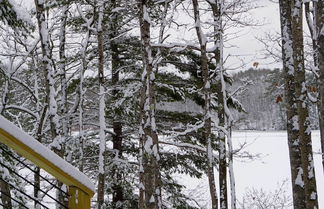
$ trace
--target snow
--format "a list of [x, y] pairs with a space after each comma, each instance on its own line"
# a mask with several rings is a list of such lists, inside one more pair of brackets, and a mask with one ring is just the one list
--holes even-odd
[[[233, 133], [232, 139], [234, 150], [241, 146], [239, 145], [246, 142], [250, 145], [243, 150], [248, 151], [254, 154], [261, 153], [265, 156], [261, 160], [249, 161], [244, 161], [244, 159], [235, 158], [234, 161], [235, 183], [237, 199], [241, 202], [243, 194], [250, 188], [262, 189], [265, 191], [273, 191], [278, 188], [276, 185], [284, 180], [288, 180], [289, 187], [287, 189], [287, 194], [292, 197], [291, 191], [290, 180], [289, 154], [288, 150], [287, 135], [286, 131], [238, 131]], [[187, 188], [185, 193], [190, 197], [194, 197], [201, 207], [199, 208], [209, 209], [211, 204], [207, 194], [209, 190], [207, 177], [205, 176], [201, 179], [197, 179], [182, 175], [178, 175], [177, 179], [180, 183], [184, 184]], [[324, 187], [320, 186], [324, 184], [324, 179], [321, 162], [321, 155], [315, 153], [314, 158], [315, 172], [317, 180], [317, 189], [319, 201], [319, 208], [324, 208]], [[320, 149], [320, 140], [319, 131], [312, 131], [313, 150], [316, 152]], [[218, 174], [215, 169], [216, 183]]]
[[298, 116], [296, 115], [292, 117], [291, 120], [293, 127], [292, 131], [293, 130], [299, 130]]
[[153, 152], [151, 148], [153, 145], [153, 141], [151, 137], [149, 136], [147, 136], [147, 140], [145, 142], [144, 149], [148, 154], [152, 154], [152, 152]]
[[303, 171], [301, 167], [299, 167], [297, 176], [295, 180], [295, 184], [298, 185], [303, 188], [304, 186], [303, 175]]
[[28, 13], [28, 11], [25, 7], [24, 9], [24, 4], [22, 4], [18, 5], [16, 1], [12, 0], [8, 0], [10, 4], [11, 5], [13, 6], [13, 10], [16, 12], [17, 18], [30, 25], [33, 25], [33, 22], [31, 17]]
[[310, 198], [312, 200], [316, 199], [317, 194], [314, 192], [312, 192]]
[[153, 195], [152, 195], [149, 201], [151, 203], [155, 202], [154, 197]]
[[144, 15], [143, 13], [143, 19], [150, 24], [151, 24], [151, 22], [147, 9], [145, 5], [143, 5], [143, 11]]
[[106, 127], [105, 120], [105, 89], [102, 84], [101, 86], [100, 84], [100, 92], [99, 111], [99, 121], [100, 125], [99, 136], [100, 140], [99, 151], [99, 173], [102, 174], [104, 173], [104, 160], [105, 144], [105, 131]]
[[95, 191], [95, 187], [93, 183], [88, 177], [73, 166], [57, 155], [42, 144], [32, 137], [30, 136], [22, 130], [6, 119], [4, 117], [0, 116], [0, 129], [4, 130], [24, 144], [29, 147], [37, 153], [69, 175], [78, 181], [89, 189], [93, 191]]

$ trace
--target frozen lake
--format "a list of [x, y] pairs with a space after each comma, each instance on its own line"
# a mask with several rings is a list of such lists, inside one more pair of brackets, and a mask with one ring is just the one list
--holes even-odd
[[[287, 139], [287, 133], [284, 131], [237, 131], [233, 133], [233, 142], [234, 148], [240, 147], [240, 144], [247, 143], [247, 145], [244, 150], [253, 154], [262, 153], [262, 158], [258, 160], [252, 161], [245, 159], [240, 159], [236, 158], [234, 161], [234, 168], [236, 183], [237, 200], [241, 201], [244, 194], [251, 188], [262, 189], [265, 191], [273, 191], [285, 180], [287, 180], [287, 194], [291, 196], [290, 173]], [[187, 178], [186, 177], [181, 179], [188, 187], [187, 193], [192, 197], [194, 195], [202, 208], [210, 208], [208, 201], [209, 197], [208, 187], [206, 178], [199, 180]], [[324, 178], [321, 161], [321, 156], [318, 154], [314, 154], [317, 181], [317, 185], [319, 196], [319, 208], [324, 208], [324, 187], [318, 185], [324, 185]], [[314, 152], [318, 152], [320, 149], [319, 131], [312, 131], [313, 148]]]

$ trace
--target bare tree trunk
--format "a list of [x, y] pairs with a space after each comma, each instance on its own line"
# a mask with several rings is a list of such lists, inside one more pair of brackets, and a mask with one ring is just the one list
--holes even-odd
[[105, 83], [104, 76], [104, 40], [102, 24], [103, 18], [103, 12], [104, 6], [102, 1], [99, 6], [98, 29], [97, 28], [98, 50], [99, 59], [98, 68], [99, 90], [99, 97], [100, 95], [99, 104], [99, 120], [100, 126], [99, 135], [100, 139], [99, 156], [99, 164], [98, 187], [98, 193], [97, 197], [98, 205], [98, 209], [104, 209], [105, 181], [105, 158], [104, 158], [106, 146], [105, 131], [106, 127], [105, 120], [105, 94], [104, 81]]
[[99, 138], [100, 142], [99, 149], [99, 164], [98, 187], [98, 193], [97, 197], [98, 205], [97, 209], [104, 209], [105, 185], [105, 160], [106, 142], [105, 131], [106, 127], [105, 116], [105, 107], [106, 109], [105, 100], [105, 90], [104, 86], [105, 82], [104, 71], [104, 64], [105, 60], [104, 53], [104, 40], [102, 24], [103, 18], [104, 3], [101, 1], [98, 7], [99, 11], [97, 35], [98, 43], [98, 53], [99, 57], [98, 64], [98, 68], [99, 90]]
[[[204, 108], [204, 139], [207, 145], [207, 173], [209, 182], [210, 192], [212, 203], [212, 209], [218, 209], [218, 201], [216, 191], [216, 187], [214, 173], [213, 156], [212, 152], [211, 131], [211, 112], [210, 108], [211, 104], [211, 80], [209, 75], [208, 60], [206, 46], [207, 42], [206, 37], [202, 30], [200, 18], [199, 6], [197, 0], [192, 0], [194, 13], [195, 25], [196, 31], [200, 46], [201, 58], [201, 69], [203, 77], [203, 92], [205, 101]], [[225, 168], [226, 171], [226, 165]]]
[[320, 133], [322, 153], [322, 160], [323, 172], [324, 170], [324, 84], [323, 86], [324, 78], [324, 48], [323, 50], [324, 44], [324, 35], [322, 31], [324, 30], [324, 16], [322, 15], [324, 11], [323, 1], [312, 1], [312, 10], [310, 7], [310, 2], [305, 2], [305, 13], [308, 26], [311, 35], [312, 41], [313, 52], [314, 66], [314, 71], [317, 77], [317, 82], [319, 95], [319, 99], [317, 104], [318, 108], [319, 118]]
[[[43, 128], [46, 116], [47, 108], [47, 106], [46, 106], [40, 112], [39, 111], [40, 119], [37, 123], [37, 128], [36, 139], [40, 142], [42, 142], [43, 132]], [[40, 167], [36, 166], [35, 168], [34, 181], [34, 196], [39, 202], [40, 198], [40, 193], [39, 195], [40, 189], [40, 169], [41, 171]], [[41, 208], [41, 204], [40, 206], [36, 200], [34, 204], [35, 205], [35, 209], [37, 209]], [[35, 94], [38, 100], [38, 90], [36, 90], [36, 92]], [[35, 89], [38, 89], [38, 85], [36, 83], [35, 87], [36, 87]], [[40, 101], [37, 101], [37, 107], [39, 102]], [[34, 82], [37, 83], [37, 81]]]
[[[227, 128], [226, 119], [225, 107], [226, 103], [225, 94], [224, 96], [225, 89], [223, 89], [222, 78], [223, 80], [223, 56], [222, 58], [223, 43], [222, 36], [223, 38], [222, 21], [222, 16], [223, 0], [216, 0], [218, 1], [208, 2], [211, 6], [213, 14], [214, 22], [214, 35], [215, 39], [214, 43], [216, 47], [215, 48], [214, 53], [216, 61], [216, 69], [217, 73], [216, 86], [217, 99], [218, 103], [217, 113], [219, 122], [219, 126], [225, 129]], [[227, 159], [226, 140], [225, 133], [220, 129], [218, 139], [219, 143], [219, 180], [220, 194], [219, 192], [220, 198], [220, 209], [228, 209], [227, 186]]]
[[[64, 150], [61, 136], [60, 123], [59, 125], [60, 119], [58, 115], [58, 106], [56, 100], [56, 94], [54, 77], [54, 73], [51, 64], [50, 65], [51, 59], [51, 50], [49, 36], [49, 32], [45, 15], [45, 6], [43, 1], [35, 0], [36, 10], [36, 17], [37, 17], [39, 33], [41, 41], [42, 57], [42, 65], [45, 75], [46, 79], [46, 83], [47, 101], [49, 112], [50, 126], [51, 136], [53, 141], [50, 145], [54, 152], [60, 156], [64, 158]], [[58, 198], [60, 202], [65, 203], [67, 206], [67, 202], [64, 197], [61, 191], [57, 191]], [[58, 186], [60, 189], [63, 185], [62, 182], [58, 182]]]
[[323, 14], [324, 10], [324, 2], [322, 1], [318, 1], [317, 6], [317, 10], [316, 14], [318, 15], [317, 21], [318, 21], [316, 25], [318, 28], [319, 33], [317, 34], [318, 52], [318, 61], [319, 77], [318, 81], [319, 85], [319, 108], [320, 130], [321, 142], [322, 154], [322, 158], [323, 172], [324, 170], [324, 84], [324, 33], [324, 18]]
[[61, 81], [61, 105], [60, 103], [61, 108], [60, 110], [62, 118], [62, 127], [63, 137], [64, 137], [63, 141], [65, 141], [68, 136], [69, 127], [68, 118], [68, 108], [67, 93], [67, 89], [66, 68], [66, 57], [65, 53], [66, 37], [66, 29], [68, 10], [68, 5], [64, 5], [61, 9], [62, 14], [61, 19], [60, 31], [59, 42], [59, 68], [60, 72], [59, 73]]
[[233, 151], [232, 138], [231, 121], [230, 124], [228, 132], [227, 141], [229, 152], [228, 162], [229, 166], [229, 174], [230, 182], [231, 188], [230, 186], [231, 192], [231, 209], [236, 209], [236, 197], [235, 180], [234, 172], [233, 159]]
[[140, 183], [139, 187], [140, 191], [139, 208], [142, 209], [161, 209], [162, 207], [161, 188], [162, 184], [161, 180], [159, 164], [160, 159], [158, 138], [155, 120], [156, 101], [155, 96], [155, 72], [153, 68], [153, 64], [152, 49], [150, 41], [150, 32], [151, 22], [148, 7], [149, 0], [138, 0], [140, 12], [139, 18], [143, 55], [143, 61], [142, 84], [140, 103], [140, 128], [139, 132], [140, 138], [140, 179]]
[[[68, 10], [68, 5], [64, 5], [62, 8], [62, 13], [60, 29], [59, 46], [59, 60], [60, 58], [59, 68], [60, 72], [59, 72], [61, 80], [61, 110], [60, 108], [62, 127], [61, 125], [62, 131], [62, 135], [61, 142], [64, 143], [67, 141], [68, 136], [68, 132], [69, 126], [67, 117], [68, 113], [67, 88], [66, 69], [66, 58], [65, 54], [66, 34], [66, 29]], [[63, 203], [64, 203], [65, 206], [68, 206], [68, 199], [62, 192], [58, 192], [58, 200]], [[65, 148], [61, 147], [59, 153], [59, 154], [63, 159], [65, 151]], [[63, 185], [60, 181], [59, 184], [60, 189]], [[66, 159], [69, 161], [72, 159]]]
[[302, 145], [299, 136], [298, 119], [297, 108], [297, 104], [295, 92], [295, 76], [293, 50], [292, 25], [292, 0], [280, 0], [279, 3], [280, 9], [281, 25], [282, 47], [282, 51], [283, 69], [286, 83], [285, 84], [286, 109], [287, 119], [287, 125], [288, 143], [290, 159], [291, 175], [293, 195], [294, 209], [305, 209], [306, 207], [303, 168], [302, 169], [301, 150]]
[[[116, 11], [111, 14], [110, 31], [109, 35], [112, 67], [112, 87], [113, 85], [112, 97], [117, 98], [118, 94], [117, 86], [119, 81], [119, 68], [121, 67], [120, 63], [118, 45], [115, 39], [117, 38], [118, 34], [118, 23], [119, 15]], [[123, 169], [119, 168], [118, 163], [114, 163], [114, 167], [112, 169], [112, 204], [113, 208], [119, 209], [124, 208], [123, 204], [124, 198], [124, 193], [122, 184], [123, 178]], [[117, 112], [122, 110], [120, 110], [114, 109], [113, 128], [114, 134], [112, 137], [113, 145], [113, 149], [116, 153], [115, 154], [118, 159], [122, 159], [123, 147], [122, 124], [120, 115]], [[110, 6], [112, 10], [118, 7], [117, 0], [111, 0]]]
[[303, 0], [294, 0], [293, 10], [292, 17], [293, 51], [295, 72], [295, 80], [296, 78], [295, 86], [297, 102], [297, 110], [299, 118], [298, 122], [299, 126], [299, 133], [301, 144], [301, 152], [304, 174], [305, 189], [306, 201], [306, 208], [318, 208], [317, 192], [313, 156], [311, 136], [311, 129], [310, 124], [308, 107], [307, 100], [307, 93], [305, 77], [304, 57], [303, 28], [302, 19], [303, 9], [302, 10]]
[[82, 68], [80, 70], [79, 77], [80, 81], [79, 86], [79, 102], [78, 106], [79, 114], [78, 121], [79, 119], [79, 139], [80, 149], [79, 168], [81, 172], [82, 172], [84, 168], [84, 136], [83, 115], [83, 111], [84, 91], [83, 85], [84, 81], [84, 72], [86, 71], [88, 63], [87, 60], [87, 48], [88, 46], [91, 33], [89, 27], [90, 27], [90, 23], [87, 19], [87, 24], [88, 28], [85, 36], [83, 40], [82, 39], [81, 58], [81, 64]]

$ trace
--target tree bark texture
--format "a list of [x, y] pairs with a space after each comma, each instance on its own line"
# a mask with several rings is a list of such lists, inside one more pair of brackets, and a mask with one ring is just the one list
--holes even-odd
[[319, 77], [318, 81], [319, 93], [319, 108], [320, 130], [321, 144], [322, 154], [322, 158], [323, 172], [324, 170], [324, 14], [324, 2], [321, 0], [317, 2], [316, 12], [317, 18], [316, 27], [318, 32], [317, 36], [317, 40], [318, 46], [317, 45], [318, 59], [318, 63]]
[[99, 148], [99, 166], [98, 183], [97, 206], [98, 209], [104, 209], [105, 183], [105, 152], [106, 146], [105, 131], [106, 127], [105, 122], [105, 90], [104, 86], [105, 82], [104, 75], [104, 65], [105, 61], [104, 54], [104, 37], [102, 21], [103, 21], [103, 14], [104, 6], [102, 1], [99, 5], [98, 20], [97, 36], [98, 46], [98, 70], [99, 92], [99, 98], [100, 96], [99, 103], [99, 139], [100, 143]]
[[[217, 46], [214, 51], [215, 58], [216, 62], [216, 75], [217, 73], [216, 82], [216, 90], [218, 106], [217, 111], [218, 118], [219, 122], [218, 126], [222, 127], [225, 129], [227, 128], [226, 119], [225, 106], [226, 101], [223, 87], [222, 83], [223, 71], [223, 67], [222, 46], [223, 48], [222, 41], [222, 37], [223, 33], [222, 26], [222, 8], [223, 4], [222, 0], [217, 0], [210, 4], [212, 9], [214, 20], [214, 28], [215, 46]], [[218, 140], [219, 148], [219, 183], [220, 191], [219, 195], [220, 205], [220, 209], [228, 209], [227, 180], [227, 160], [226, 139], [224, 131], [219, 130]]]
[[158, 138], [155, 121], [156, 102], [155, 95], [155, 72], [153, 68], [153, 62], [152, 49], [150, 41], [150, 31], [151, 23], [149, 15], [150, 14], [148, 6], [150, 2], [147, 0], [139, 0], [138, 4], [140, 11], [139, 21], [143, 54], [143, 61], [142, 84], [140, 103], [140, 129], [139, 133], [140, 137], [140, 184], [139, 186], [140, 190], [139, 209], [162, 209], [161, 186], [161, 180], [159, 164], [160, 159]]
[[286, 104], [287, 124], [288, 144], [290, 160], [293, 200], [294, 209], [304, 209], [306, 208], [303, 171], [302, 165], [301, 154], [301, 142], [299, 138], [298, 120], [297, 107], [297, 103], [295, 95], [294, 60], [292, 52], [293, 51], [292, 28], [292, 0], [280, 0], [279, 3], [280, 9], [281, 25], [282, 47], [282, 51], [283, 69], [285, 77], [285, 92]]
[[318, 208], [317, 192], [312, 148], [311, 131], [307, 98], [307, 93], [305, 73], [304, 58], [303, 26], [303, 7], [302, 9], [303, 1], [301, 0], [294, 0], [292, 16], [293, 52], [295, 73], [295, 80], [296, 78], [295, 86], [297, 102], [298, 121], [299, 129], [299, 135], [301, 143], [301, 151], [302, 161], [304, 173], [305, 193], [306, 197], [306, 208]]

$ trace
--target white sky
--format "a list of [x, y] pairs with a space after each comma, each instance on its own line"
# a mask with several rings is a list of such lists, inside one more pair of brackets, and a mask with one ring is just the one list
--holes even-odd
[[[254, 66], [252, 66], [254, 62], [259, 62], [259, 68], [269, 68], [282, 67], [282, 63], [273, 63], [274, 60], [270, 58], [264, 60], [264, 54], [262, 51], [264, 47], [256, 38], [264, 36], [266, 32], [273, 32], [275, 31], [280, 32], [280, 23], [279, 8], [278, 3], [274, 3], [267, 0], [261, 0], [258, 3], [261, 7], [251, 11], [252, 16], [256, 21], [265, 23], [260, 26], [246, 27], [242, 32], [243, 35], [230, 43], [237, 45], [237, 48], [225, 49], [225, 54], [237, 54], [244, 55], [239, 58], [243, 59], [246, 64], [242, 69], [247, 69]], [[234, 57], [228, 61], [227, 66], [236, 66], [238, 63], [238, 59]], [[232, 29], [235, 31], [236, 29]]]

